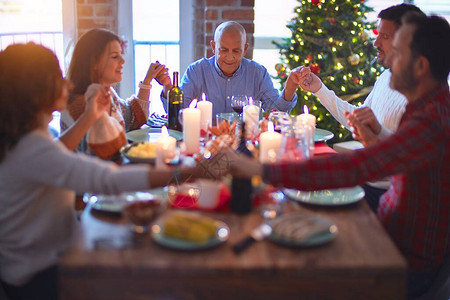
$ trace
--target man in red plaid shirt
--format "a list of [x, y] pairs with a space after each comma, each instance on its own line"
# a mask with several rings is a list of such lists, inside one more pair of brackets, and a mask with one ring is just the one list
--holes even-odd
[[432, 284], [440, 267], [450, 257], [450, 151], [449, 137], [450, 131], [450, 95], [447, 80], [450, 68], [450, 27], [445, 19], [437, 17], [425, 17], [412, 14], [403, 19], [403, 26], [397, 31], [393, 44], [391, 87], [405, 95], [408, 103], [397, 132], [388, 139], [378, 141], [375, 134], [353, 114], [347, 114], [347, 118], [354, 128], [354, 135], [369, 147], [354, 152], [313, 159], [299, 163], [261, 165], [256, 161], [238, 157], [231, 161], [231, 170], [233, 175], [246, 177], [254, 175], [262, 175], [265, 181], [277, 186], [307, 190], [348, 187], [391, 175], [391, 188], [381, 197], [378, 212], [378, 217], [396, 244], [408, 260], [408, 298], [424, 294]]

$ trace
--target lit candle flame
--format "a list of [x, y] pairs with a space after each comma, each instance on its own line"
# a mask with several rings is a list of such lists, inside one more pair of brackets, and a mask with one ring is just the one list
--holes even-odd
[[161, 131], [162, 136], [164, 137], [169, 136], [169, 134], [166, 126], [162, 126]]
[[304, 109], [303, 110], [305, 114], [309, 114], [309, 110], [307, 106], [308, 105], [304, 105]]
[[272, 121], [269, 121], [267, 126], [268, 130], [268, 132], [274, 132], [274, 125]]
[[206, 101], [206, 96], [204, 92], [202, 94], [202, 101]]
[[252, 97], [249, 97], [249, 104], [251, 105], [255, 104], [252, 102], [254, 102]]
[[197, 99], [193, 99], [189, 106], [189, 108], [195, 108], [197, 104], [198, 100]]

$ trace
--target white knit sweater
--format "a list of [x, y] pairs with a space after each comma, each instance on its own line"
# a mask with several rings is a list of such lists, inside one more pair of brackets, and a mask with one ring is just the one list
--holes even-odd
[[[406, 98], [398, 92], [390, 88], [389, 84], [391, 75], [390, 70], [385, 70], [380, 76], [376, 82], [374, 87], [365, 100], [361, 107], [367, 107], [371, 108], [380, 124], [382, 125], [382, 129], [379, 135], [382, 139], [396, 131], [406, 106], [407, 102]], [[349, 129], [346, 117], [344, 116], [344, 112], [347, 111], [351, 112], [358, 107], [351, 104], [335, 95], [335, 93], [322, 84], [322, 87], [314, 94], [333, 116], [336, 120]]]
[[[371, 108], [382, 127], [379, 137], [385, 138], [397, 130], [401, 118], [405, 110], [407, 99], [400, 93], [390, 88], [389, 84], [391, 76], [390, 69], [383, 72], [375, 83], [374, 87], [365, 100], [361, 107], [367, 107]], [[351, 112], [358, 107], [347, 102], [336, 96], [334, 92], [330, 90], [322, 83], [322, 87], [315, 94], [321, 102], [333, 116], [336, 120], [349, 129], [346, 117], [344, 115], [345, 110]], [[383, 189], [387, 189], [389, 185], [388, 179], [379, 181], [366, 183], [372, 186]]]
[[111, 194], [115, 194], [121, 191], [144, 190], [149, 188], [148, 174], [150, 170], [148, 166], [140, 165], [132, 165], [120, 168], [113, 163], [102, 161], [100, 159], [70, 152], [59, 141], [54, 142], [47, 130], [36, 130], [25, 135], [13, 149], [6, 154], [4, 160], [0, 162], [0, 278], [9, 284], [18, 285], [26, 283], [35, 273], [56, 264], [61, 251], [68, 245], [75, 226], [74, 205], [74, 191]]

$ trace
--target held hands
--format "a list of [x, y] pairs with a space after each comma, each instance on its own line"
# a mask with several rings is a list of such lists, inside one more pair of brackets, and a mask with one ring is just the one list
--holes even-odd
[[[161, 65], [164, 67], [162, 71], [158, 73], [156, 77], [155, 78], [158, 83], [163, 86], [167, 86], [170, 85], [170, 86], [169, 90], [171, 87], [171, 80], [168, 74], [168, 68], [165, 67], [165, 65]], [[160, 64], [159, 61], [156, 61], [156, 64]]]
[[159, 82], [157, 78], [160, 76], [163, 76], [160, 74], [167, 74], [168, 69], [163, 65], [158, 62], [154, 63], [151, 63], [149, 67], [143, 83], [148, 84], [150, 83], [153, 78], [157, 79], [158, 83]]
[[311, 72], [309, 67], [299, 66], [291, 71], [285, 85], [284, 98], [288, 101], [292, 100], [298, 86], [307, 91], [315, 93], [321, 88], [322, 83], [320, 79], [316, 75]]
[[301, 66], [295, 69], [294, 68], [297, 78], [298, 78], [297, 83], [303, 90], [310, 92], [315, 93], [321, 88], [322, 84], [322, 83], [318, 76], [311, 72], [310, 67]]
[[192, 173], [194, 177], [201, 178], [206, 178], [219, 180], [224, 176], [228, 174], [240, 178], [251, 178], [254, 176], [261, 176], [263, 172], [263, 168], [257, 159], [253, 159], [239, 154], [232, 150], [228, 149], [224, 149], [215, 153], [207, 159], [205, 158], [197, 162], [196, 171]]
[[370, 127], [373, 132], [377, 135], [381, 132], [381, 125], [376, 118], [376, 117], [373, 112], [369, 107], [364, 107], [356, 109], [353, 112], [354, 117], [361, 123]]
[[233, 151], [227, 151], [226, 153], [229, 163], [229, 170], [231, 175], [235, 177], [242, 178], [251, 178], [254, 176], [263, 176], [263, 165], [256, 159], [247, 157], [243, 155], [237, 153]]
[[370, 126], [364, 123], [366, 121], [361, 121], [357, 116], [358, 112], [356, 111], [361, 109], [358, 109], [350, 113], [346, 112], [344, 113], [348, 121], [348, 124], [353, 127], [352, 133], [354, 138], [359, 141], [366, 147], [376, 144], [378, 141], [378, 136]]

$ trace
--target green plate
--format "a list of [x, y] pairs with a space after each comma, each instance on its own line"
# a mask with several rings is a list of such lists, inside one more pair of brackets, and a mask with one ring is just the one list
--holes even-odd
[[318, 128], [315, 128], [314, 141], [326, 141], [333, 138], [334, 136], [335, 135], [331, 132], [330, 131]]
[[338, 231], [337, 226], [328, 220], [317, 216], [308, 215], [303, 213], [293, 212], [294, 213], [289, 213], [277, 218], [270, 222], [272, 228], [272, 232], [269, 238], [272, 242], [285, 246], [292, 247], [311, 247], [321, 245], [333, 240], [336, 236]]
[[[144, 129], [140, 129], [127, 132], [126, 135], [127, 139], [132, 142], [141, 142], [145, 141], [154, 142], [162, 136], [161, 132], [161, 128], [142, 128]], [[183, 136], [182, 132], [175, 130], [173, 130], [169, 129], [169, 135], [172, 136], [178, 140], [182, 140]]]
[[92, 209], [103, 212], [114, 213], [121, 213], [124, 207], [128, 201], [139, 200], [148, 200], [156, 198], [160, 198], [164, 200], [167, 198], [167, 188], [156, 188], [151, 190], [145, 191], [135, 192], [123, 193], [119, 195], [99, 195], [95, 194], [85, 193], [83, 197], [83, 201], [87, 204], [91, 205]]
[[296, 201], [313, 205], [332, 206], [347, 205], [358, 201], [363, 198], [365, 194], [363, 189], [359, 186], [354, 186], [356, 187], [348, 188], [335, 189], [312, 191], [302, 191], [294, 189], [284, 189], [283, 192], [286, 196]]
[[228, 225], [221, 221], [216, 220], [217, 231], [215, 237], [209, 239], [203, 243], [194, 242], [170, 237], [164, 235], [164, 221], [160, 220], [152, 226], [151, 235], [153, 240], [158, 244], [164, 247], [176, 250], [182, 250], [186, 251], [201, 250], [212, 248], [217, 246], [227, 241], [229, 237], [230, 231]]

